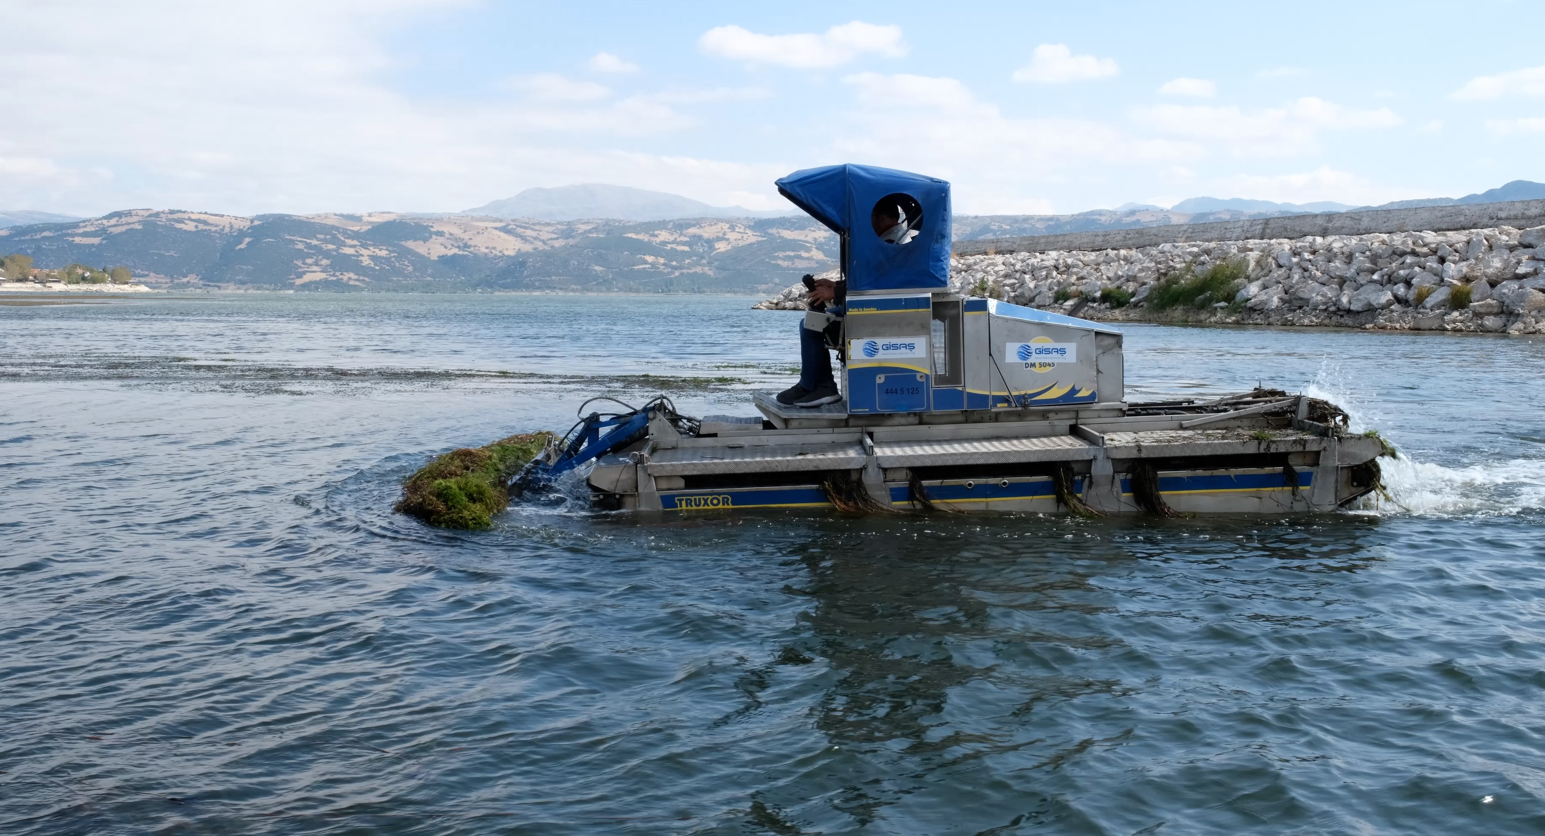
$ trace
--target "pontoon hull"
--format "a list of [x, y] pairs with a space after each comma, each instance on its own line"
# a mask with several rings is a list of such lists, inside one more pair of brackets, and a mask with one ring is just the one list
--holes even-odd
[[706, 418], [697, 437], [683, 437], [663, 421], [652, 422], [650, 439], [600, 460], [588, 479], [600, 506], [624, 510], [695, 513], [733, 510], [844, 507], [842, 495], [834, 496], [833, 481], [860, 487], [871, 509], [1116, 514], [1294, 513], [1332, 511], [1376, 488], [1382, 442], [1307, 420], [1308, 398], [1244, 397], [1229, 403], [1155, 409], [1114, 404], [1069, 411], [1030, 410], [950, 423], [889, 423], [876, 419], [855, 427], [850, 416], [788, 411], [761, 393], [756, 400], [769, 420]]

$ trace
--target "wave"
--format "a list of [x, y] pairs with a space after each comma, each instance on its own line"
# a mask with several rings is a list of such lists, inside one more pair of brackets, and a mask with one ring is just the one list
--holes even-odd
[[[1545, 510], [1545, 463], [1537, 459], [1520, 458], [1453, 467], [1421, 461], [1402, 451], [1397, 459], [1379, 459], [1387, 498], [1371, 495], [1355, 510], [1425, 516], [1506, 516]], [[1379, 427], [1398, 448], [1399, 430], [1388, 431], [1384, 413], [1365, 399], [1367, 390], [1350, 386], [1338, 363], [1328, 360], [1321, 367], [1315, 379], [1304, 390], [1305, 394], [1332, 402], [1348, 412], [1350, 432], [1359, 433]]]

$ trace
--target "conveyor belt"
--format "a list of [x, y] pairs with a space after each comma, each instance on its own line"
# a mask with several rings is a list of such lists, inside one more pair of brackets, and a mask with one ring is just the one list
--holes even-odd
[[655, 476], [838, 470], [862, 469], [867, 457], [862, 445], [855, 443], [837, 444], [675, 448], [655, 452], [647, 466], [648, 473]]
[[1263, 452], [1293, 452], [1319, 450], [1325, 446], [1325, 440], [1305, 432], [1287, 429], [1249, 431], [1243, 429], [1209, 430], [1194, 429], [1135, 432], [1111, 432], [1103, 434], [1106, 452], [1111, 458], [1171, 458], [1247, 454]]
[[1081, 438], [1069, 435], [997, 439], [967, 439], [876, 443], [875, 448], [879, 465], [884, 468], [1084, 460], [1095, 458], [1097, 448]]

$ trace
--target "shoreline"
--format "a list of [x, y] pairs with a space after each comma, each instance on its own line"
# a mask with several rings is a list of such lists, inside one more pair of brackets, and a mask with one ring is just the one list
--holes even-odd
[[0, 281], [0, 293], [35, 294], [42, 295], [59, 293], [68, 294], [133, 294], [166, 292], [139, 283], [119, 284], [66, 284], [62, 282], [36, 283], [31, 282]]
[[[1125, 249], [1026, 251], [953, 256], [949, 284], [950, 291], [1096, 321], [1303, 327], [1334, 327], [1370, 330], [1545, 334], [1545, 225], [1522, 230], [1505, 226], [1435, 233], [1429, 231], [1179, 243]], [[804, 310], [804, 286], [796, 285], [752, 307], [763, 310]], [[821, 276], [836, 279], [836, 270]]]

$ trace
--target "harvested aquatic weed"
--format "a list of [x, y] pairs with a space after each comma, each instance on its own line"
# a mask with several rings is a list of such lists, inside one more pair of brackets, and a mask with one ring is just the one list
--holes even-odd
[[508, 480], [544, 449], [552, 433], [540, 432], [512, 436], [479, 448], [460, 448], [441, 455], [408, 478], [403, 484], [403, 495], [394, 509], [434, 526], [458, 529], [483, 529], [491, 527], [493, 517], [508, 506]]

